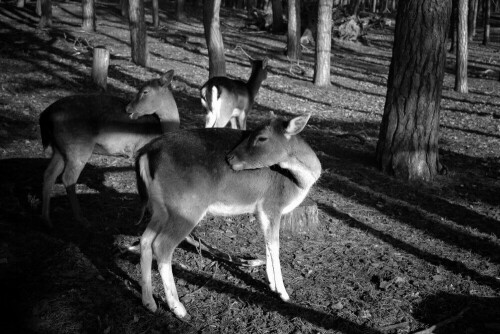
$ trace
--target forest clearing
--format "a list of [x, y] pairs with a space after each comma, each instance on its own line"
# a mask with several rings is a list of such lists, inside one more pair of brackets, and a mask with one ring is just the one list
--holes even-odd
[[[469, 43], [469, 94], [459, 94], [453, 90], [455, 54], [448, 54], [442, 94], [439, 136], [439, 157], [449, 172], [430, 183], [406, 183], [384, 174], [375, 167], [375, 153], [385, 101], [394, 30], [393, 26], [372, 27], [365, 35], [366, 44], [332, 40], [331, 87], [321, 89], [313, 85], [314, 47], [302, 49], [302, 61], [292, 61], [285, 56], [286, 36], [249, 30], [244, 27], [245, 11], [222, 9], [220, 13], [228, 76], [247, 80], [251, 71], [247, 53], [257, 58], [269, 57], [267, 78], [263, 83], [247, 122], [250, 130], [273, 114], [287, 118], [305, 113], [313, 114], [302, 135], [319, 157], [324, 172], [309, 194], [319, 208], [319, 227], [313, 231], [280, 232], [280, 252], [284, 283], [291, 298], [286, 304], [268, 289], [265, 267], [250, 268], [238, 267], [214, 259], [184, 243], [174, 252], [173, 269], [179, 296], [192, 318], [188, 322], [177, 319], [162, 300], [164, 293], [158, 269], [153, 267], [154, 295], [161, 309], [153, 315], [141, 303], [139, 254], [127, 248], [136, 245], [146, 225], [136, 225], [140, 212], [132, 159], [93, 155], [79, 179], [77, 189], [82, 210], [92, 227], [85, 228], [74, 222], [65, 190], [60, 181], [55, 188], [51, 214], [55, 229], [47, 231], [40, 220], [43, 173], [49, 161], [42, 148], [38, 120], [41, 112], [57, 99], [74, 94], [98, 92], [90, 83], [93, 47], [104, 45], [111, 53], [107, 92], [130, 100], [143, 83], [174, 69], [171, 89], [179, 110], [181, 129], [204, 127], [205, 121], [199, 90], [208, 77], [208, 59], [200, 8], [188, 8], [185, 22], [174, 21], [172, 7], [162, 9], [160, 29], [148, 29], [149, 67], [140, 67], [131, 62], [129, 28], [114, 1], [97, 1], [97, 32], [81, 31], [81, 4], [77, 2], [53, 2], [53, 28], [40, 30], [32, 1], [21, 10], [12, 2], [0, 2], [0, 275], [7, 333], [415, 333], [439, 324], [435, 333], [499, 333], [500, 322], [500, 18], [492, 19], [491, 44], [482, 46], [479, 36]], [[243, 256], [264, 256], [264, 239], [253, 215], [220, 218], [208, 216], [196, 229], [198, 237], [222, 250]]]

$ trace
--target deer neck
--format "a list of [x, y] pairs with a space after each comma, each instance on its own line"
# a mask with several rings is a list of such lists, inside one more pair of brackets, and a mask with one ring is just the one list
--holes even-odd
[[[155, 113], [158, 117], [160, 121], [162, 133], [164, 133], [176, 130], [179, 128], [179, 119], [172, 116], [177, 114], [177, 108], [175, 104], [173, 106], [171, 103], [162, 101]], [[173, 112], [174, 110], [175, 108], [175, 112]]]
[[286, 160], [279, 163], [280, 167], [290, 172], [299, 188], [307, 190], [317, 181], [321, 173], [321, 165], [319, 160], [313, 150], [300, 138], [295, 138], [293, 139], [301, 142], [290, 147], [295, 147], [295, 149], [291, 150]]

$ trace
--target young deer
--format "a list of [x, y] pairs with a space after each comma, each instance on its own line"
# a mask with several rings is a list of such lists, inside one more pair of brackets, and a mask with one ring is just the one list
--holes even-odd
[[[44, 148], [50, 147], [52, 151], [52, 157], [44, 174], [42, 218], [51, 228], [49, 213], [51, 191], [58, 176], [62, 173], [62, 181], [66, 189], [74, 216], [77, 221], [86, 225], [89, 223], [82, 217], [78, 200], [76, 194], [75, 187], [80, 174], [93, 152], [109, 155], [132, 157], [136, 151], [154, 138], [159, 136], [163, 133], [179, 129], [179, 119], [178, 110], [173, 96], [168, 87], [173, 77], [174, 70], [170, 70], [158, 79], [149, 82], [144, 85], [130, 103], [118, 97], [107, 95], [78, 95], [62, 98], [51, 105], [40, 114], [40, 124], [42, 141]], [[155, 113], [158, 117], [151, 115]]]
[[268, 58], [261, 60], [254, 60], [250, 59], [252, 67], [252, 73], [247, 83], [240, 80], [233, 80], [226, 77], [214, 77], [208, 80], [200, 90], [201, 102], [207, 113], [205, 127], [209, 128], [214, 127], [225, 127], [230, 120], [231, 122], [231, 127], [237, 130], [237, 122], [240, 129], [245, 130], [247, 117], [252, 107], [263, 80], [267, 79], [267, 68]]
[[310, 115], [303, 115], [287, 121], [274, 119], [252, 132], [229, 129], [196, 129], [169, 133], [158, 138], [139, 150], [136, 162], [136, 170], [138, 189], [142, 200], [147, 200], [152, 217], [140, 240], [142, 281], [142, 302], [151, 311], [156, 311], [157, 307], [153, 298], [151, 281], [152, 254], [156, 256], [158, 267], [164, 286], [168, 306], [175, 315], [181, 318], [187, 316], [186, 310], [179, 300], [173, 277], [171, 264], [174, 249], [193, 229], [207, 213], [218, 215], [231, 215], [255, 213], [264, 233], [266, 248], [266, 270], [271, 290], [277, 293], [286, 302], [289, 298], [283, 283], [279, 259], [279, 227], [281, 215], [290, 212], [301, 203], [321, 173], [321, 165], [316, 155], [307, 143], [297, 135], [305, 127]]

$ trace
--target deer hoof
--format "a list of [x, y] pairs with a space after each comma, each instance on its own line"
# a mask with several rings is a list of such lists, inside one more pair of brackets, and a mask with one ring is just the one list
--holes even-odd
[[280, 291], [279, 295], [282, 301], [283, 300], [284, 302], [288, 302], [290, 299], [290, 298], [287, 292], [285, 291], [281, 292]]
[[189, 320], [190, 318], [190, 317], [182, 303], [178, 303], [178, 304], [171, 309], [171, 310], [175, 315], [177, 317], [184, 320]]
[[150, 302], [143, 301], [143, 305], [150, 311], [153, 313], [156, 313], [157, 309], [158, 309], [156, 303], [153, 301], [148, 301]]

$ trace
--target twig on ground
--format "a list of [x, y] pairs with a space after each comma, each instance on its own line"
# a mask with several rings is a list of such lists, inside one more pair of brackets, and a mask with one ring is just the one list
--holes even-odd
[[446, 325], [450, 323], [455, 322], [461, 318], [470, 308], [471, 307], [467, 307], [463, 309], [459, 312], [459, 313], [436, 324], [428, 328], [421, 331], [415, 332], [412, 334], [433, 334], [435, 330]]

